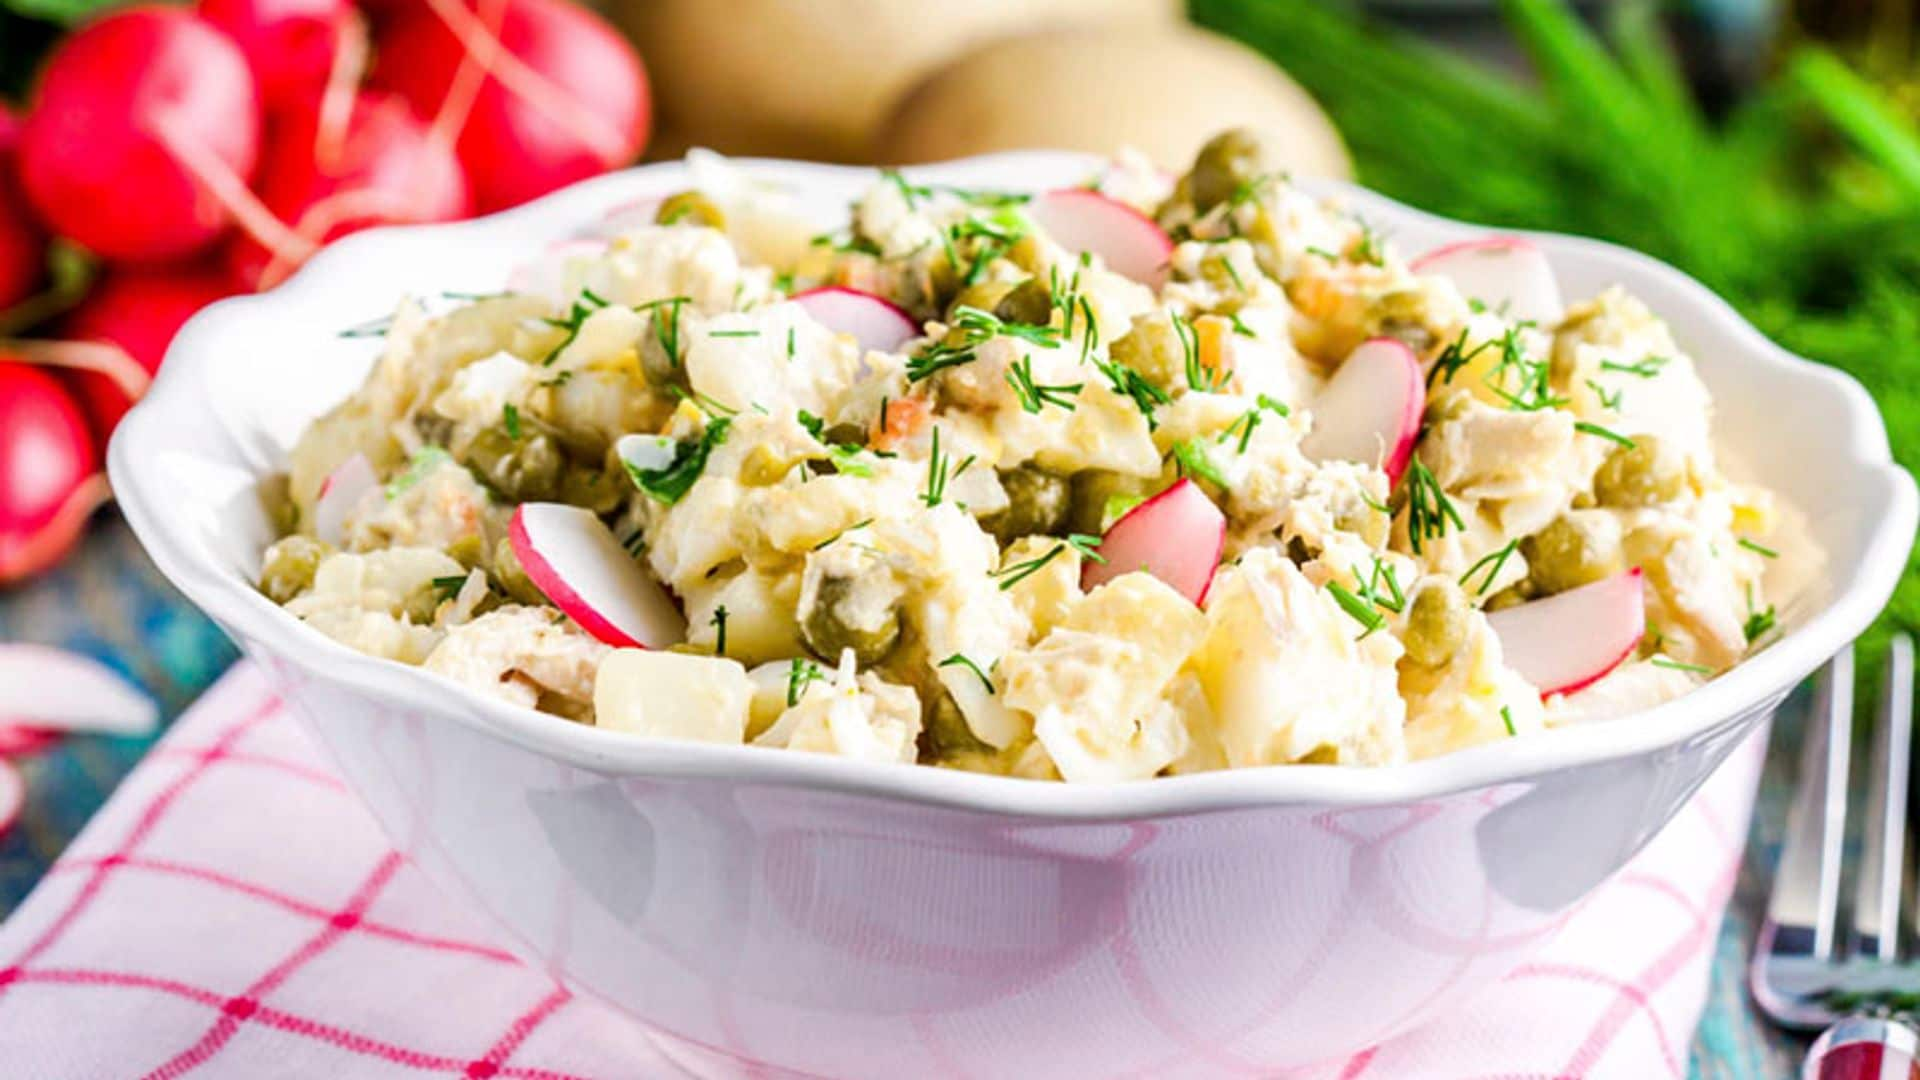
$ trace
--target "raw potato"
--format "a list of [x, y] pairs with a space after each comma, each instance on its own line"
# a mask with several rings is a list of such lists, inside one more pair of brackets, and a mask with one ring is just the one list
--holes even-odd
[[645, 54], [662, 124], [679, 132], [689, 143], [731, 153], [851, 162], [868, 161], [869, 137], [889, 106], [923, 73], [987, 39], [1069, 24], [1142, 25], [1174, 23], [1184, 7], [1178, 0], [715, 0], [615, 0], [609, 5]]
[[986, 43], [935, 71], [899, 101], [875, 137], [876, 160], [891, 163], [931, 162], [1014, 148], [1059, 148], [1107, 154], [1123, 146], [1135, 147], [1169, 170], [1185, 170], [1206, 138], [1225, 127], [1249, 126], [1270, 138], [1284, 165], [1297, 174], [1347, 178], [1352, 166], [1337, 131], [1315, 102], [1273, 63], [1224, 37], [1191, 28], [1121, 29], [1045, 32]]

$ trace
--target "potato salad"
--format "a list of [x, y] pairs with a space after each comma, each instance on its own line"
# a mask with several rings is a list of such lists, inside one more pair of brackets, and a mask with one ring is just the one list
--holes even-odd
[[1660, 315], [1620, 288], [1564, 299], [1544, 254], [1524, 239], [1488, 235], [1406, 257], [1359, 213], [1295, 187], [1252, 135], [1217, 135], [1177, 178], [1124, 154], [1076, 187], [1038, 193], [959, 189], [884, 170], [831, 232], [798, 221], [780, 193], [703, 156], [688, 190], [613, 214], [601, 230], [533, 257], [498, 294], [409, 301], [376, 327], [381, 353], [361, 388], [305, 430], [271, 496], [285, 533], [263, 556], [260, 590], [323, 635], [510, 703], [607, 730], [1073, 782], [1105, 782], [1268, 764], [1389, 765], [1647, 708], [1714, 678], [1778, 633], [1782, 553], [1809, 558], [1786, 510], [1764, 488], [1730, 481], [1716, 457], [1710, 395]]

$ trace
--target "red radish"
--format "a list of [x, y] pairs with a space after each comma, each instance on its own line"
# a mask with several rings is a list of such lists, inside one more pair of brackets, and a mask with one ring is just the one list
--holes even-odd
[[642, 65], [632, 46], [598, 15], [568, 0], [428, 0], [394, 12], [382, 28], [373, 84], [399, 93], [440, 132], [457, 136], [457, 151], [472, 183], [476, 209], [485, 212], [516, 205], [560, 187], [633, 161], [646, 142], [650, 125], [650, 94]]
[[1602, 678], [1633, 654], [1646, 629], [1641, 569], [1633, 568], [1593, 583], [1489, 614], [1487, 620], [1501, 641], [1505, 662], [1545, 695], [1573, 693]]
[[110, 259], [149, 260], [182, 257], [209, 244], [228, 226], [236, 209], [251, 202], [244, 183], [254, 170], [259, 148], [260, 112], [247, 62], [230, 38], [189, 11], [154, 4], [121, 10], [91, 23], [64, 41], [43, 71], [36, 102], [23, 127], [20, 145], [20, 180], [37, 213], [55, 231]]
[[1563, 316], [1564, 307], [1554, 273], [1544, 253], [1524, 237], [1493, 236], [1445, 245], [1418, 257], [1409, 264], [1413, 273], [1448, 278], [1468, 300], [1476, 300], [1516, 320], [1530, 321], [1541, 327], [1554, 327]]
[[13, 825], [18, 818], [25, 799], [25, 786], [23, 778], [16, 767], [4, 757], [0, 757], [0, 835], [4, 835]]
[[77, 540], [89, 516], [109, 495], [83, 414], [56, 378], [34, 366], [0, 359], [0, 585], [18, 581], [58, 561]]
[[314, 508], [314, 525], [317, 538], [329, 544], [338, 545], [344, 537], [347, 516], [357, 506], [367, 493], [380, 487], [379, 477], [364, 454], [355, 453], [334, 469], [323, 481], [316, 496]]
[[1312, 403], [1313, 427], [1300, 446], [1308, 459], [1318, 462], [1341, 460], [1377, 465], [1385, 471], [1391, 484], [1396, 482], [1410, 460], [1421, 425], [1425, 403], [1425, 385], [1419, 358], [1405, 344], [1390, 338], [1374, 338], [1363, 343], [1351, 353]]
[[[310, 245], [310, 249], [357, 230], [378, 224], [444, 221], [468, 216], [470, 209], [466, 179], [447, 144], [433, 138], [401, 99], [387, 94], [362, 93], [354, 100], [341, 138], [334, 144], [323, 143], [319, 114], [306, 110], [272, 115], [257, 187], [263, 204]], [[239, 236], [228, 250], [228, 261], [239, 281], [248, 288], [267, 288], [278, 283], [297, 268], [301, 258], [290, 252], [272, 252], [251, 237]]]
[[355, 15], [351, 0], [199, 0], [198, 11], [203, 18], [229, 35], [244, 54], [264, 103], [271, 107], [315, 108], [333, 70], [342, 45], [349, 40]]
[[1048, 192], [1033, 199], [1027, 208], [1027, 213], [1054, 241], [1070, 251], [1089, 252], [1100, 257], [1109, 269], [1143, 283], [1157, 287], [1164, 279], [1175, 246], [1169, 236], [1150, 217], [1124, 202], [1085, 188], [1067, 188]]
[[684, 619], [663, 587], [625, 550], [604, 523], [587, 509], [556, 503], [525, 503], [517, 507], [509, 525], [509, 540], [514, 554], [531, 580], [549, 600], [601, 642], [621, 647], [662, 648], [685, 640]]
[[18, 140], [19, 124], [8, 109], [0, 104], [0, 313], [32, 297], [44, 278], [47, 239], [38, 222], [34, 219], [14, 178], [15, 169], [14, 150]]
[[37, 644], [0, 643], [0, 724], [24, 725], [36, 730], [86, 732], [135, 736], [151, 732], [159, 722], [158, 709], [152, 700], [106, 664], [84, 655]]
[[[122, 349], [141, 368], [142, 384], [158, 371], [167, 349], [180, 327], [201, 308], [237, 292], [223, 268], [207, 260], [188, 264], [110, 267], [97, 281], [86, 298], [59, 324], [62, 336], [73, 340], [104, 342]], [[69, 382], [84, 405], [98, 440], [102, 446], [138, 394], [130, 391], [126, 379], [95, 371], [69, 372]]]
[[908, 313], [888, 300], [872, 294], [840, 286], [827, 286], [796, 293], [791, 299], [813, 319], [834, 332], [853, 335], [864, 350], [893, 352], [920, 335], [920, 329]]
[[1184, 479], [1128, 511], [1108, 528], [1096, 551], [1104, 562], [1089, 559], [1082, 568], [1081, 587], [1091, 589], [1125, 573], [1145, 570], [1199, 606], [1203, 604], [1220, 560], [1226, 527], [1225, 517], [1194, 481]]
[[25, 756], [43, 751], [57, 744], [61, 736], [58, 731], [5, 721], [0, 721], [0, 758]]
[[570, 239], [553, 242], [540, 256], [517, 266], [509, 273], [505, 289], [515, 293], [544, 297], [557, 306], [568, 304], [574, 297], [567, 294], [566, 283], [568, 267], [576, 258], [601, 256], [607, 251], [607, 243], [590, 239]]

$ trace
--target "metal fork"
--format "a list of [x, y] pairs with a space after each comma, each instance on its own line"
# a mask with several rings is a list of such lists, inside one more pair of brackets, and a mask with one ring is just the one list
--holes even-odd
[[1853, 710], [1854, 663], [1851, 645], [1818, 673], [1803, 743], [1799, 777], [1766, 916], [1751, 959], [1750, 984], [1757, 1003], [1778, 1025], [1825, 1030], [1808, 1051], [1802, 1080], [1877, 1080], [1881, 1077], [1920, 1077], [1920, 957], [1912, 931], [1913, 888], [1912, 855], [1906, 840], [1913, 723], [1914, 643], [1904, 634], [1893, 639], [1877, 704], [1847, 922], [1840, 919], [1848, 841], [1848, 786]]

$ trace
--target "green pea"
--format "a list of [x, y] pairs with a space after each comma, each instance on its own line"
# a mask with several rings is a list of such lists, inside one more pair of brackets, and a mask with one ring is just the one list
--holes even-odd
[[334, 550], [330, 545], [305, 535], [291, 535], [275, 543], [266, 551], [260, 579], [260, 590], [277, 604], [284, 604], [312, 587], [319, 563]]
[[901, 618], [897, 604], [890, 607], [875, 626], [855, 625], [849, 603], [857, 584], [852, 578], [828, 577], [820, 581], [811, 606], [800, 614], [800, 627], [803, 639], [816, 656], [831, 664], [838, 663], [844, 650], [852, 649], [858, 666], [864, 668], [877, 664], [892, 652], [901, 635]]
[[1540, 595], [1551, 595], [1600, 580], [1624, 569], [1625, 559], [1618, 525], [1610, 515], [1595, 511], [1575, 511], [1560, 517], [1538, 533], [1523, 540], [1519, 549], [1529, 564], [1529, 582]]
[[1631, 508], [1651, 506], [1675, 500], [1686, 491], [1687, 469], [1683, 456], [1654, 435], [1634, 435], [1633, 446], [1619, 446], [1612, 451], [1596, 473], [1594, 481], [1595, 497], [1602, 506]]
[[1067, 523], [1072, 503], [1071, 486], [1067, 479], [1030, 465], [1000, 472], [999, 477], [1009, 499], [1008, 508], [980, 519], [980, 526], [1004, 544], [1028, 535], [1058, 535]]
[[1410, 601], [1403, 641], [1407, 656], [1415, 662], [1429, 668], [1441, 667], [1450, 662], [1464, 643], [1468, 631], [1470, 604], [1460, 587], [1447, 578], [1429, 577], [1421, 584]]

